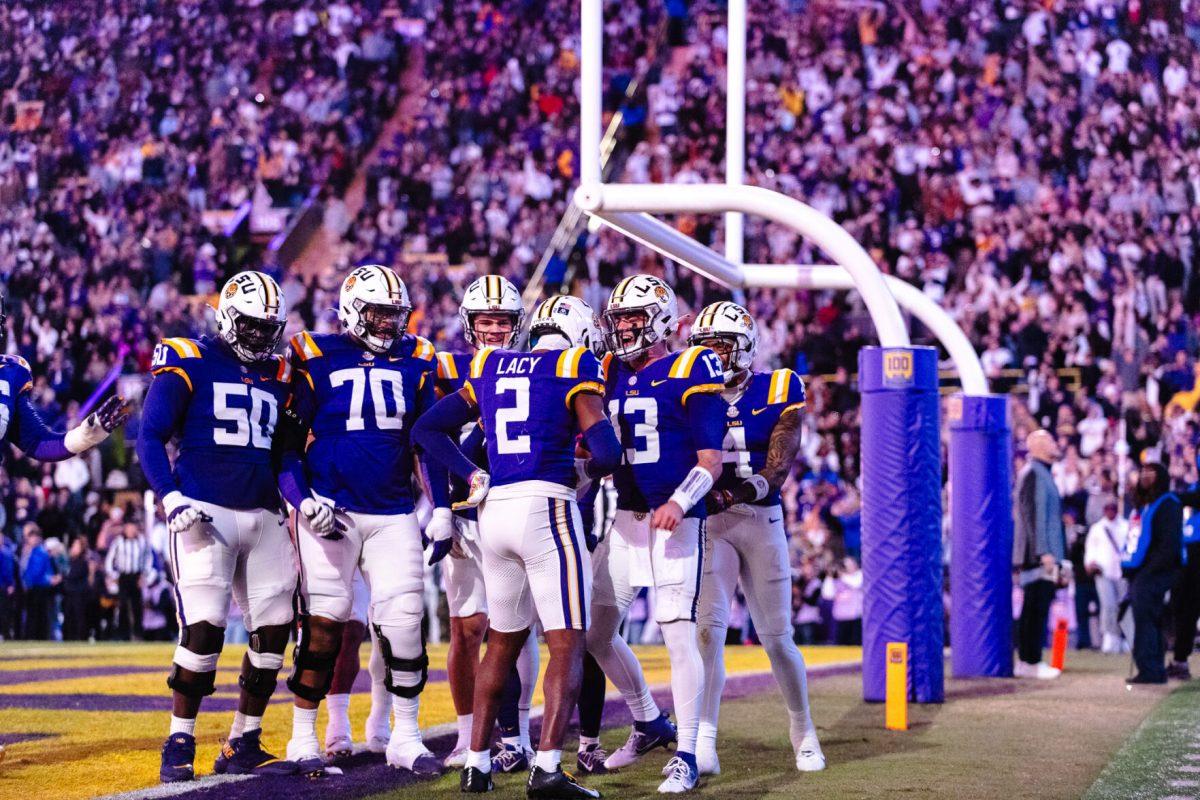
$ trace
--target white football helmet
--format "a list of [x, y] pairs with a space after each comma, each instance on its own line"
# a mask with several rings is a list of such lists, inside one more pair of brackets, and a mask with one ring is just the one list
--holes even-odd
[[355, 339], [373, 352], [384, 353], [404, 334], [413, 310], [405, 284], [393, 269], [380, 265], [366, 265], [357, 268], [344, 280], [340, 292], [338, 316], [345, 330]]
[[266, 274], [256, 271], [243, 271], [228, 280], [221, 291], [215, 315], [218, 334], [230, 347], [238, 358], [245, 362], [254, 362], [266, 359], [274, 353], [283, 335], [286, 318], [286, 310], [282, 293], [276, 281]]
[[506, 349], [514, 347], [521, 334], [521, 328], [525, 315], [522, 299], [515, 286], [506, 278], [496, 275], [485, 275], [472, 282], [465, 291], [459, 312], [463, 327], [464, 336], [470, 345], [476, 348], [495, 343], [478, 341], [474, 329], [474, 318], [481, 314], [507, 314], [512, 316], [513, 320], [512, 332], [505, 341], [496, 346]]
[[757, 346], [757, 326], [748, 311], [740, 305], [725, 300], [709, 305], [701, 311], [693, 325], [689, 339], [689, 345], [703, 345], [714, 340], [728, 342], [731, 348], [727, 358], [721, 357], [725, 364], [724, 379], [729, 383], [752, 368]]
[[[624, 278], [614, 289], [601, 319], [601, 327], [608, 350], [623, 360], [629, 360], [660, 342], [665, 342], [678, 323], [678, 308], [675, 292], [662, 280], [649, 274]], [[623, 320], [630, 320], [623, 325], [617, 324]]]
[[601, 338], [595, 320], [595, 315], [591, 306], [580, 298], [568, 295], [558, 295], [549, 298], [540, 304], [534, 314], [530, 327], [531, 346], [536, 346], [537, 338], [548, 334], [558, 334], [565, 338], [570, 347], [585, 347], [598, 355], [601, 347]]

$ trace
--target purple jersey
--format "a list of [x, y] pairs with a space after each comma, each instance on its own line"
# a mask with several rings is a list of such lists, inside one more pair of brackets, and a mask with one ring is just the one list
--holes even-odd
[[[719, 358], [711, 349], [696, 346], [662, 357], [636, 372], [618, 359], [606, 356], [605, 366], [609, 413], [625, 451], [622, 464], [613, 475], [618, 494], [617, 507], [621, 510], [649, 512], [666, 502], [695, 465], [698, 446], [691, 427], [686, 407], [687, 399], [697, 393], [719, 393], [723, 388], [723, 368]], [[688, 511], [688, 516], [704, 516], [704, 503], [698, 503]]]
[[574, 457], [578, 424], [573, 412], [573, 398], [582, 391], [604, 396], [603, 376], [599, 362], [587, 348], [578, 347], [559, 351], [539, 351], [528, 353], [484, 348], [473, 359], [466, 387], [480, 408], [480, 420], [485, 432], [487, 457], [492, 487], [533, 480], [550, 482], [573, 490], [576, 484]]
[[[470, 367], [474, 354], [439, 352], [436, 357], [438, 362], [436, 387], [439, 398], [461, 390], [470, 372]], [[474, 423], [464, 427], [460, 434], [459, 441], [465, 455], [475, 463], [486, 467], [486, 453], [481, 436], [477, 434], [474, 441], [479, 443], [468, 442], [468, 438], [478, 426]], [[452, 503], [460, 503], [466, 500], [469, 494], [469, 488], [465, 481], [452, 474], [450, 474], [450, 499]], [[475, 520], [477, 516], [475, 508], [466, 507], [455, 510], [455, 514], [466, 519]]]
[[223, 342], [207, 336], [199, 339], [165, 338], [156, 348], [151, 366], [155, 377], [142, 416], [177, 437], [179, 453], [172, 469], [174, 485], [154, 486], [160, 496], [176, 488], [189, 498], [233, 509], [279, 509], [280, 499], [270, 450], [280, 409], [288, 402], [292, 369], [283, 355], [248, 364], [241, 362]]
[[[726, 433], [722, 448], [723, 472], [716, 485], [721, 489], [733, 489], [764, 467], [772, 431], [784, 412], [793, 408], [803, 409], [805, 402], [805, 388], [799, 376], [790, 369], [779, 369], [772, 372], [754, 373], [742, 394], [730, 407]], [[766, 497], [754, 504], [768, 506], [780, 503], [780, 491], [774, 490]]]
[[311, 428], [313, 439], [304, 455], [313, 491], [351, 512], [380, 515], [411, 513], [415, 507], [413, 486], [414, 460], [409, 434], [416, 417], [434, 402], [435, 351], [431, 343], [421, 337], [406, 335], [395, 341], [389, 351], [380, 355], [369, 351], [345, 334], [311, 334], [304, 332], [292, 337], [293, 365], [293, 407], [300, 420]]

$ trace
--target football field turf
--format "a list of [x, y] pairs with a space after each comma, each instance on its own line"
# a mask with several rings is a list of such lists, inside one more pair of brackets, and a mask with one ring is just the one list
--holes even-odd
[[[792, 767], [786, 715], [761, 648], [728, 648], [730, 678], [722, 716], [720, 752], [723, 774], [704, 780], [703, 797], [873, 798], [895, 794], [939, 798], [1081, 797], [1087, 791], [1094, 798], [1192, 796], [1190, 771], [1172, 772], [1154, 792], [1130, 794], [1140, 775], [1160, 773], [1156, 759], [1177, 752], [1179, 760], [1200, 749], [1200, 691], [1187, 687], [1154, 709], [1169, 692], [1155, 688], [1126, 691], [1121, 682], [1129, 663], [1123, 658], [1071, 653], [1064, 678], [1043, 684], [1007, 680], [949, 681], [945, 706], [912, 706], [909, 732], [884, 731], [882, 706], [861, 703], [860, 675], [846, 664], [858, 658], [857, 649], [805, 648], [805, 656], [816, 674], [810, 685], [815, 718], [830, 766], [823, 774], [798, 774]], [[80, 798], [104, 795], [169, 796], [155, 787], [159, 749], [165, 733], [170, 700], [163, 683], [172, 645], [71, 645], [10, 643], [0, 645], [0, 740], [8, 756], [0, 766], [0, 799]], [[382, 764], [382, 756], [362, 752], [346, 762], [344, 776], [321, 779], [254, 779], [217, 783], [210, 777], [182, 789], [187, 798], [399, 798], [460, 797], [456, 774], [414, 785]], [[243, 648], [230, 648], [222, 657], [217, 694], [207, 700], [198, 729], [197, 772], [207, 776], [236, 701], [236, 671]], [[666, 753], [657, 750], [631, 771], [587, 780], [611, 798], [653, 798]], [[421, 723], [435, 752], [448, 750], [453, 713], [443, 671], [434, 669], [422, 702]], [[290, 730], [289, 701], [282, 685], [265, 719], [266, 746], [281, 754]], [[611, 751], [627, 736], [628, 715], [610, 687], [604, 744]], [[664, 650], [640, 648], [649, 681], [662, 687], [670, 677]], [[501, 776], [494, 797], [524, 797], [520, 777]], [[369, 703], [365, 694], [356, 694], [350, 708], [357, 738]], [[1093, 784], [1125, 740], [1154, 711], [1098, 782]], [[431, 648], [431, 663], [444, 665], [444, 646]], [[570, 743], [563, 759], [573, 768], [574, 744]]]

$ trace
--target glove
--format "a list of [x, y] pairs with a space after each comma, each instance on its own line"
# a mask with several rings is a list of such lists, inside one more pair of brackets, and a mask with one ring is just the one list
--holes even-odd
[[346, 528], [345, 524], [337, 518], [334, 508], [327, 504], [314, 498], [307, 498], [302, 501], [299, 509], [314, 532], [323, 538], [331, 540], [338, 540], [343, 538]]
[[434, 508], [432, 516], [422, 535], [424, 546], [432, 545], [432, 550], [428, 563], [431, 567], [449, 554], [454, 543], [453, 539], [454, 529], [450, 508]]
[[591, 488], [593, 480], [587, 473], [588, 458], [577, 458], [574, 459], [574, 465], [577, 478], [576, 491], [576, 498], [579, 499], [583, 498]]
[[470, 475], [468, 497], [463, 501], [454, 504], [454, 509], [475, 508], [485, 499], [490, 487], [490, 475], [484, 470], [478, 469]]
[[164, 509], [167, 514], [167, 523], [169, 534], [180, 534], [186, 531], [198, 522], [212, 522], [212, 517], [191, 504], [191, 500], [185, 497], [180, 492], [176, 491], [168, 494], [163, 500]]
[[719, 513], [729, 508], [735, 504], [732, 490], [722, 489], [714, 489], [707, 494], [704, 499], [707, 514], [714, 515]]
[[112, 396], [75, 428], [68, 432], [64, 438], [64, 445], [72, 453], [79, 454], [103, 442], [112, 431], [125, 424], [130, 415], [131, 404], [118, 396]]

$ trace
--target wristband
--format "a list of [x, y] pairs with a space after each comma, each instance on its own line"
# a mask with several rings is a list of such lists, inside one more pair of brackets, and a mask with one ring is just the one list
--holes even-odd
[[754, 495], [750, 502], [756, 502], [765, 498], [770, 492], [770, 485], [766, 478], [760, 474], [755, 474], [744, 481], [744, 485], [751, 487], [754, 491]]
[[64, 437], [64, 447], [73, 454], [80, 454], [101, 443], [110, 435], [100, 424], [91, 422], [91, 415], [77, 426], [66, 433]]
[[713, 476], [705, 469], [698, 465], [693, 467], [684, 480], [675, 490], [669, 500], [675, 502], [686, 513], [707, 494], [714, 482]]

